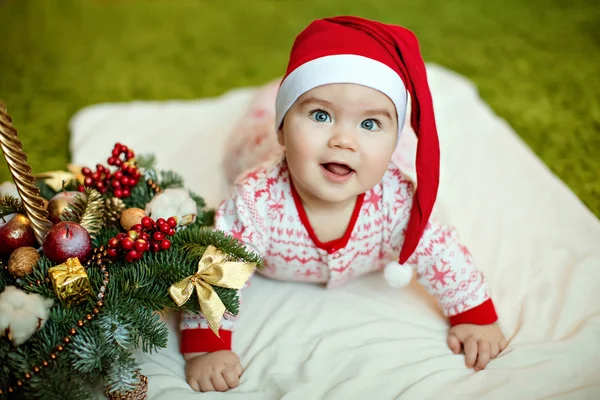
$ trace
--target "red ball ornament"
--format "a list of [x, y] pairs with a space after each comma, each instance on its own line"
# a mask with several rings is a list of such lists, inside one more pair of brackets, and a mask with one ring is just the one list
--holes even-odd
[[37, 244], [31, 222], [25, 215], [13, 213], [5, 216], [0, 216], [0, 256], [8, 256], [15, 250], [20, 247], [36, 247]]
[[52, 226], [45, 237], [43, 244], [43, 251], [46, 257], [52, 261], [57, 263], [61, 263], [65, 261], [69, 258], [77, 258], [82, 262], [86, 261], [90, 256], [92, 251], [92, 244], [90, 236], [86, 229], [74, 222], [61, 222]]

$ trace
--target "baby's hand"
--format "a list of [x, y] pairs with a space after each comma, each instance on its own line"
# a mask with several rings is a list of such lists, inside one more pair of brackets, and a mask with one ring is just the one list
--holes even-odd
[[191, 355], [186, 354], [186, 379], [189, 385], [196, 391], [206, 392], [211, 391], [218, 391], [223, 392], [238, 386], [240, 377], [242, 373], [242, 367], [238, 355], [228, 350], [216, 351], [216, 352]]
[[490, 360], [496, 357], [500, 352], [506, 348], [507, 342], [503, 334], [497, 324], [484, 325], [464, 324], [459, 324], [450, 329], [447, 341], [450, 348], [457, 355], [461, 350], [461, 345], [464, 349], [467, 368], [474, 368], [476, 372], [484, 369]]

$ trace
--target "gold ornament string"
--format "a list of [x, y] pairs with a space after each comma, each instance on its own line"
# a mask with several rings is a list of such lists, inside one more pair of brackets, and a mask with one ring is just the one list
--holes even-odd
[[210, 327], [218, 338], [220, 323], [226, 308], [211, 285], [233, 289], [241, 289], [256, 268], [256, 263], [227, 261], [228, 255], [212, 246], [208, 246], [199, 262], [197, 272], [172, 285], [169, 289], [169, 294], [177, 305], [181, 306], [189, 300], [195, 288], [199, 300], [200, 308]]
[[27, 157], [22, 148], [22, 144], [18, 138], [17, 131], [12, 125], [12, 121], [7, 112], [4, 104], [0, 101], [0, 147], [2, 150], [18, 192], [21, 198], [28, 217], [30, 220], [37, 241], [41, 245], [46, 235], [52, 224], [48, 219], [48, 213], [44, 208], [44, 203], [40, 193], [39, 189], [35, 184], [35, 180], [30, 167], [27, 162]]

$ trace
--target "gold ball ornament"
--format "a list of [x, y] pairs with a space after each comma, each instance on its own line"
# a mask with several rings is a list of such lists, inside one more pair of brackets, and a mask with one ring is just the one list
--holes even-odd
[[21, 278], [25, 276], [33, 271], [40, 257], [40, 255], [34, 247], [21, 247], [12, 252], [8, 261], [8, 271], [13, 275], [17, 277]]
[[133, 226], [137, 224], [141, 224], [141, 220], [145, 215], [145, 211], [139, 208], [128, 208], [121, 213], [120, 222], [123, 228], [128, 231]]
[[48, 211], [50, 221], [54, 224], [61, 222], [61, 216], [69, 206], [75, 202], [75, 198], [81, 192], [73, 191], [64, 191], [58, 193], [50, 199], [44, 208]]

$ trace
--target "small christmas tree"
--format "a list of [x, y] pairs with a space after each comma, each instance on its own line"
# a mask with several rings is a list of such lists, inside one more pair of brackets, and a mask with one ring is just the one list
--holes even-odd
[[[0, 196], [0, 398], [81, 399], [92, 398], [100, 386], [110, 398], [146, 398], [147, 378], [142, 375], [133, 355], [133, 351], [153, 352], [166, 346], [168, 332], [158, 313], [183, 310], [204, 311], [216, 335], [223, 313], [238, 314], [238, 291], [255, 268], [262, 267], [260, 256], [250, 252], [236, 240], [212, 229], [214, 210], [207, 208], [202, 197], [185, 188], [182, 177], [174, 171], [156, 171], [154, 156], [135, 157], [134, 151], [117, 142], [108, 161], [109, 167], [98, 165], [96, 170], [69, 166], [69, 171], [55, 171], [33, 177], [14, 129], [4, 107], [0, 103], [0, 143], [20, 197]], [[207, 290], [217, 294], [218, 300], [202, 297]], [[218, 308], [223, 311], [211, 314], [208, 310]]]

